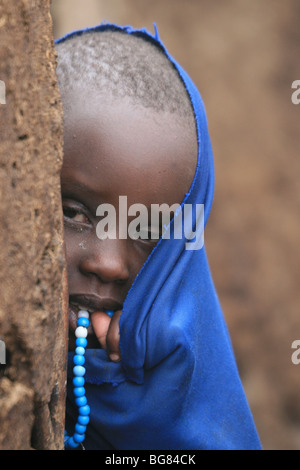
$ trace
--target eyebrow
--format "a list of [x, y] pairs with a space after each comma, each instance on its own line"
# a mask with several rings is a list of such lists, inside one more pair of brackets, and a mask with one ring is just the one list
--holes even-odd
[[91, 194], [93, 194], [100, 190], [95, 190], [89, 186], [88, 187], [85, 183], [69, 178], [64, 178], [63, 181], [63, 185], [61, 180], [61, 188], [66, 192], [76, 192], [77, 194], [77, 191], [82, 192], [82, 191]]

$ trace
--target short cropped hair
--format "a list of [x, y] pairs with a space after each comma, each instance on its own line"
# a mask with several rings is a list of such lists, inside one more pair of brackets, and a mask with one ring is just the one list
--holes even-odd
[[118, 30], [114, 31], [107, 30], [100, 32], [90, 31], [79, 35], [75, 35], [68, 39], [56, 44], [58, 59], [57, 71], [59, 87], [64, 92], [80, 87], [91, 86], [96, 90], [106, 94], [110, 93], [114, 96], [131, 98], [135, 103], [159, 112], [165, 112], [176, 113], [179, 117], [194, 121], [192, 126], [195, 126], [194, 114], [190, 99], [184, 84], [177, 70], [158, 45], [142, 36], [137, 35]]

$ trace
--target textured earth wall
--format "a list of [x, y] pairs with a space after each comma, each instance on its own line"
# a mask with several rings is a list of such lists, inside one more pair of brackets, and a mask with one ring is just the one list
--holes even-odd
[[66, 349], [65, 298], [65, 277], [59, 178], [59, 173], [62, 161], [62, 110], [56, 80], [52, 25], [50, 14], [50, 0], [15, 0], [0, 3], [0, 80], [5, 83], [6, 95], [0, 106], [0, 196], [0, 338], [6, 349], [6, 365], [0, 365], [0, 449], [59, 449], [63, 447]]

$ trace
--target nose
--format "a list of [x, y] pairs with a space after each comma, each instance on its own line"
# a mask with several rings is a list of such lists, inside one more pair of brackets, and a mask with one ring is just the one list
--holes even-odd
[[98, 240], [90, 246], [84, 252], [80, 262], [80, 271], [84, 274], [92, 274], [98, 277], [104, 283], [114, 282], [125, 283], [129, 278], [128, 254], [126, 248], [126, 240], [110, 239]]

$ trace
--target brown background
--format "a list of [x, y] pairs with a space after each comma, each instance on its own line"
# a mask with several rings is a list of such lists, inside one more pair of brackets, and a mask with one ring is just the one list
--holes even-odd
[[264, 449], [300, 449], [300, 367], [291, 362], [291, 343], [300, 337], [299, 296], [300, 263], [299, 242], [300, 228], [299, 224], [300, 192], [299, 185], [300, 107], [291, 103], [291, 83], [300, 77], [299, 53], [300, 49], [300, 3], [296, 0], [225, 0], [53, 0], [52, 7], [55, 38], [76, 28], [91, 26], [105, 20], [153, 30], [152, 22], [156, 22], [162, 39], [170, 52], [186, 69], [200, 89], [206, 105], [215, 158], [216, 176], [215, 201], [205, 235], [205, 241], [215, 282], [231, 335], [242, 379], [261, 439]]

